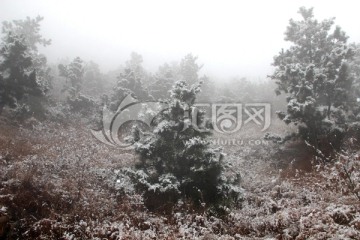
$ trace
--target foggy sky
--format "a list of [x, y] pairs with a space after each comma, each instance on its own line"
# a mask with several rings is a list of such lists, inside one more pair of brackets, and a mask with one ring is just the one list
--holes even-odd
[[360, 42], [360, 34], [359, 30], [360, 14], [358, 14], [357, 1], [302, 1], [298, 0], [256, 1], [242, 1], [164, 0], [94, 1], [84, 0], [78, 1], [64, 0], [60, 1], [38, 0], [0, 0], [0, 21], [18, 19], [23, 19], [27, 16], [34, 17], [39, 15], [45, 18], [42, 24], [42, 33], [44, 37], [52, 39], [52, 44], [40, 51], [46, 54], [50, 63], [55, 63], [60, 59], [67, 57], [71, 59], [78, 56], [87, 61], [92, 60], [99, 64], [104, 72], [116, 68], [128, 59], [132, 50], [144, 56], [144, 67], [150, 71], [156, 71], [157, 67], [165, 62], [178, 61], [189, 52], [199, 57], [199, 62], [204, 64], [202, 72], [217, 78], [228, 78], [234, 76], [247, 77], [251, 79], [264, 79], [271, 71], [272, 58], [282, 49], [289, 45], [283, 40], [286, 27], [290, 18], [299, 19], [297, 12], [300, 6], [314, 7], [315, 17], [320, 20], [331, 17], [336, 17], [335, 24], [341, 26], [350, 37], [350, 42]]

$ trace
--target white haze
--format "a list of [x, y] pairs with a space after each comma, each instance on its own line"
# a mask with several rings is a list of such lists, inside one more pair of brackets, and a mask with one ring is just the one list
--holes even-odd
[[159, 65], [165, 62], [178, 61], [189, 52], [199, 56], [199, 62], [204, 64], [202, 72], [220, 79], [229, 78], [233, 76], [247, 77], [251, 79], [264, 79], [266, 75], [271, 73], [271, 63], [274, 55], [278, 53], [284, 46], [289, 46], [283, 40], [286, 27], [290, 18], [298, 18], [297, 10], [301, 6], [314, 7], [315, 16], [320, 19], [336, 16], [336, 24], [341, 26], [350, 37], [350, 41], [359, 42], [360, 34], [358, 27], [360, 16], [356, 1], [302, 1], [298, 0], [270, 1], [220, 1], [186, 0], [172, 1], [168, 0], [120, 1], [94, 1], [84, 0], [78, 1], [64, 0], [60, 1], [38, 0], [0, 0], [0, 21], [22, 19], [28, 16], [33, 17], [40, 15], [45, 18], [42, 24], [42, 33], [44, 37], [52, 39], [52, 44], [41, 51], [46, 54], [50, 63], [54, 63], [66, 57], [71, 58], [79, 56], [85, 60], [92, 60], [96, 62], [106, 71], [116, 68], [127, 60], [133, 50], [143, 55], [145, 68], [151, 71], [155, 71]]

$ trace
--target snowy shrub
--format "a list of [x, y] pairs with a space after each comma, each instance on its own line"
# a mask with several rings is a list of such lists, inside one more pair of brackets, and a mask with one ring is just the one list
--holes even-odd
[[83, 114], [84, 115], [88, 115], [94, 111], [98, 108], [98, 104], [90, 97], [80, 94], [75, 98], [69, 98], [67, 101], [70, 107], [70, 110], [74, 112], [79, 112]]
[[343, 151], [342, 153], [338, 153], [334, 164], [330, 166], [325, 166], [319, 165], [318, 168], [321, 175], [325, 178], [327, 182], [326, 186], [327, 186], [340, 192], [344, 195], [351, 195], [355, 196], [360, 201], [360, 160], [359, 153], [349, 153], [349, 151]]
[[[179, 198], [191, 199], [196, 206], [230, 204], [239, 199], [240, 189], [236, 184], [239, 176], [231, 177], [224, 174], [226, 166], [220, 149], [212, 149], [206, 138], [210, 133], [206, 132], [197, 131], [196, 126], [192, 126], [186, 114], [187, 111], [191, 111], [196, 98], [196, 94], [200, 91], [199, 85], [193, 85], [190, 89], [184, 81], [180, 81], [176, 83], [171, 92], [171, 96], [172, 100], [169, 100], [169, 108], [163, 111], [157, 119], [154, 130], [136, 143], [136, 151], [141, 158], [133, 174], [139, 188], [144, 191], [145, 203], [150, 209], [157, 209], [165, 206], [174, 204]], [[205, 120], [200, 112], [197, 120], [201, 122]]]

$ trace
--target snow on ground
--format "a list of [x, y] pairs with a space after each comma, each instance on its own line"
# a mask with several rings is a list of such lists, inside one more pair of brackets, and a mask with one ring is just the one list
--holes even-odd
[[[233, 171], [239, 172], [242, 177], [241, 186], [244, 190], [243, 200], [240, 206], [231, 210], [227, 216], [214, 216], [203, 210], [196, 210], [188, 202], [180, 202], [170, 214], [147, 211], [143, 205], [142, 196], [135, 191], [130, 180], [120, 173], [124, 167], [131, 167], [136, 161], [136, 156], [130, 151], [112, 148], [102, 144], [92, 137], [89, 129], [80, 123], [73, 122], [68, 124], [31, 122], [20, 127], [1, 118], [0, 126], [0, 236], [7, 234], [7, 239], [360, 239], [360, 202], [342, 179], [334, 164], [330, 164], [309, 170], [310, 159], [305, 150], [295, 144], [286, 148], [269, 143], [256, 145], [248, 141], [262, 138], [262, 134], [252, 129], [247, 129], [235, 136], [224, 137], [241, 139], [248, 144], [222, 146], [226, 154], [226, 159], [234, 165]], [[283, 125], [276, 123], [272, 130], [283, 133]], [[1, 223], [1, 216], [8, 216], [6, 223]], [[359, 158], [351, 157], [353, 164], [358, 163]]]

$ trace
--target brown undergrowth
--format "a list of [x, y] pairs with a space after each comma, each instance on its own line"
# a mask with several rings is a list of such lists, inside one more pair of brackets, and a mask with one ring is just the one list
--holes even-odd
[[[62, 124], [51, 122], [40, 122], [34, 121], [21, 126], [2, 120], [0, 120], [0, 220], [3, 215], [8, 218], [5, 224], [0, 222], [0, 236], [4, 239], [190, 239], [360, 239], [360, 225], [359, 202], [354, 193], [357, 186], [349, 186], [343, 168], [339, 167], [339, 162], [343, 161], [355, 184], [358, 180], [356, 167], [359, 160], [357, 152], [339, 155], [334, 163], [320, 164], [312, 159], [302, 143], [293, 143], [284, 148], [271, 144], [256, 146], [245, 145], [239, 146], [222, 146], [227, 154], [226, 160], [233, 164], [232, 170], [240, 173], [242, 177], [241, 185], [244, 190], [241, 206], [228, 210], [228, 216], [220, 218], [204, 210], [195, 210], [189, 202], [179, 202], [177, 206], [168, 213], [150, 212], [144, 207], [142, 195], [135, 191], [131, 181], [121, 174], [121, 170], [134, 164], [137, 158], [132, 152], [111, 148], [101, 144], [94, 139], [86, 126], [80, 123]], [[257, 136], [251, 131], [243, 131], [238, 137], [246, 140]]]

